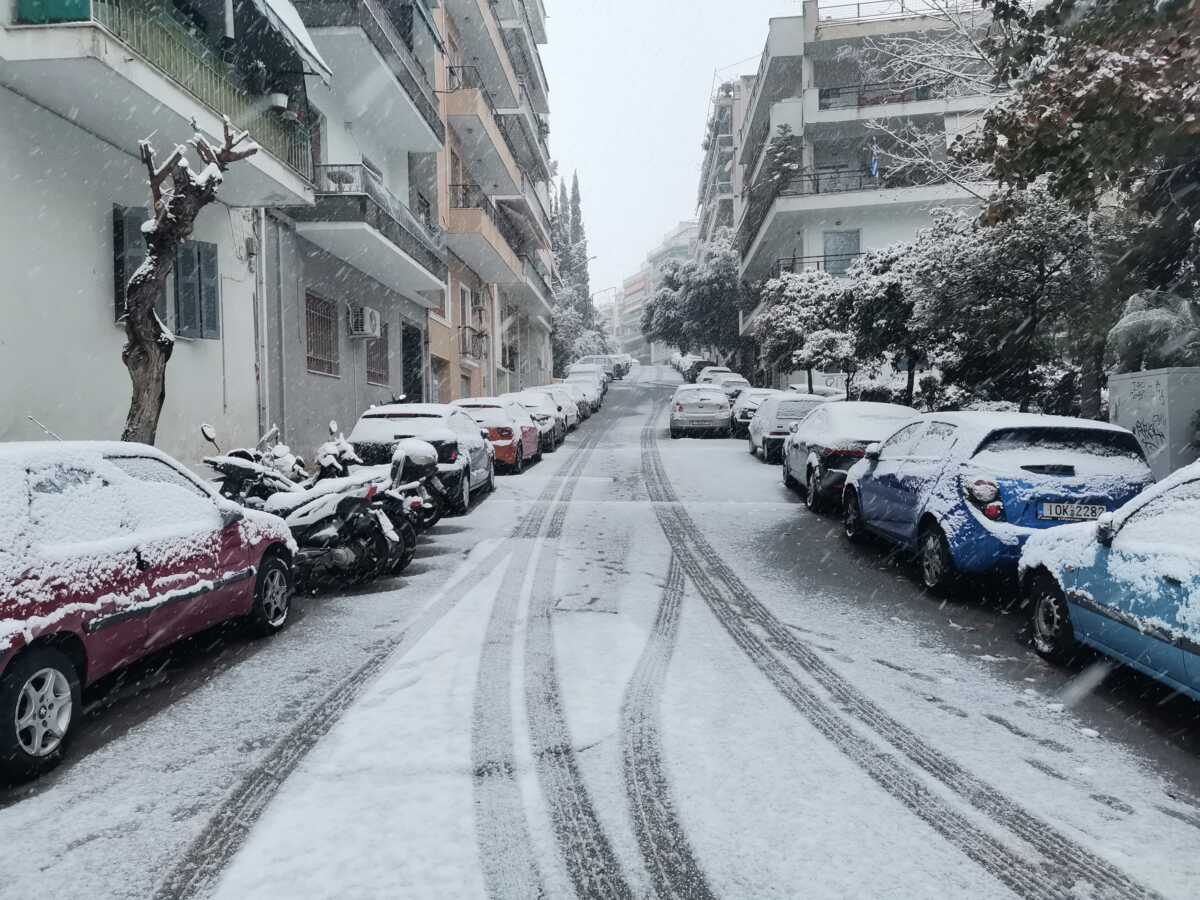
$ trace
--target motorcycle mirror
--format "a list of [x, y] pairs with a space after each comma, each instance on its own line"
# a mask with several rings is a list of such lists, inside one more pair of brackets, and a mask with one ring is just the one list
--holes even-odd
[[220, 454], [221, 449], [216, 440], [216, 436], [215, 429], [209, 423], [205, 423], [200, 426], [201, 433], [205, 440], [212, 444]]
[[260, 448], [264, 447], [268, 442], [278, 436], [278, 428], [276, 425], [272, 425], [260, 438], [257, 445]]
[[338, 425], [336, 420], [331, 420], [329, 423], [328, 428], [330, 435], [336, 435], [338, 431]]

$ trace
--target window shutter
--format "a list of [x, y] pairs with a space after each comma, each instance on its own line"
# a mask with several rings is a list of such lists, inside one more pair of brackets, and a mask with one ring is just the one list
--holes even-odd
[[199, 270], [199, 278], [201, 305], [202, 338], [219, 339], [221, 334], [220, 325], [220, 283], [218, 265], [218, 247], [215, 243], [197, 242]]
[[182, 337], [191, 338], [201, 338], [201, 327], [199, 293], [200, 289], [197, 247], [195, 242], [185, 241], [179, 246], [176, 257], [175, 276], [176, 298], [176, 334]]
[[[114, 264], [114, 320], [118, 321], [125, 315], [125, 291], [129, 280], [146, 257], [145, 240], [141, 231], [142, 224], [150, 218], [149, 210], [142, 207], [113, 206]], [[160, 318], [166, 325], [166, 297], [165, 290], [155, 304]]]

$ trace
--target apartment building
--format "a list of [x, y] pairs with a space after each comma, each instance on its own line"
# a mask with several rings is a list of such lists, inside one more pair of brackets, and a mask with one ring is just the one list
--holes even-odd
[[668, 262], [684, 262], [693, 256], [698, 238], [699, 226], [694, 220], [680, 223], [665, 235], [661, 243], [649, 252], [642, 268], [623, 282], [618, 317], [617, 340], [620, 352], [627, 353], [644, 364], [657, 364], [667, 362], [675, 348], [656, 342], [647, 341], [641, 330], [642, 311], [661, 285], [663, 269]]
[[[891, 174], [875, 149], [879, 133], [867, 126], [871, 121], [918, 122], [923, 128], [943, 131], [948, 140], [977, 118], [989, 103], [978, 95], [938, 97], [913, 84], [867, 83], [862, 66], [864, 39], [873, 36], [898, 35], [940, 27], [938, 21], [890, 0], [844, 4], [805, 0], [802, 15], [771, 19], [765, 48], [748, 97], [736, 144], [736, 160], [742, 171], [742, 210], [737, 231], [744, 279], [755, 282], [784, 270], [820, 268], [839, 275], [861, 251], [912, 237], [927, 221], [932, 206], [976, 202], [974, 197], [957, 185], [934, 178]], [[785, 180], [769, 180], [763, 177], [768, 145], [783, 124], [801, 139], [800, 173]]]
[[162, 160], [197, 129], [219, 144], [223, 113], [249, 131], [261, 150], [229, 170], [219, 200], [202, 211], [190, 241], [183, 245], [158, 313], [177, 338], [167, 377], [167, 394], [159, 429], [161, 447], [185, 459], [196, 460], [206, 451], [197, 426], [208, 421], [230, 440], [253, 439], [261, 422], [257, 375], [263, 364], [260, 217], [256, 209], [312, 206], [314, 198], [311, 134], [300, 113], [307, 77], [322, 84], [333, 75], [289, 4], [151, 3], [146, 0], [20, 0], [0, 5], [0, 267], [4, 325], [0, 332], [0, 440], [42, 439], [43, 433], [25, 417], [33, 415], [64, 438], [117, 438], [121, 433], [130, 398], [129, 377], [121, 361], [124, 282], [145, 256], [140, 224], [150, 217], [146, 170], [138, 158], [138, 140], [151, 136]]
[[430, 398], [445, 401], [463, 396], [499, 393], [549, 381], [553, 364], [550, 344], [553, 268], [548, 217], [551, 164], [548, 146], [549, 90], [538, 47], [547, 41], [545, 12], [540, 0], [446, 0], [432, 12], [443, 40], [443, 63], [436, 78], [448, 137], [437, 167], [441, 190], [438, 211], [448, 250], [449, 278], [443, 305], [429, 313]]

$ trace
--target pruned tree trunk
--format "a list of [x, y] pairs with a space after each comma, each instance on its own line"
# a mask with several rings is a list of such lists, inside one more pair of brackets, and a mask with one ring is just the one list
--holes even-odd
[[907, 354], [906, 370], [907, 368], [904, 406], [912, 406], [915, 393], [915, 382], [916, 368], [915, 355], [911, 352]]
[[1085, 340], [1082, 350], [1080, 380], [1081, 418], [1101, 419], [1101, 399], [1103, 375], [1103, 360], [1106, 344], [1106, 336], [1093, 336]]
[[175, 340], [162, 324], [155, 310], [156, 299], [162, 294], [175, 262], [177, 248], [190, 237], [199, 212], [214, 200], [227, 166], [257, 152], [257, 146], [247, 141], [248, 133], [235, 131], [228, 119], [224, 119], [224, 145], [218, 150], [197, 132], [190, 143], [206, 166], [198, 175], [190, 169], [182, 144], [161, 167], [156, 165], [154, 151], [148, 141], [139, 142], [139, 154], [148, 171], [154, 218], [142, 228], [148, 249], [146, 259], [130, 279], [125, 292], [125, 325], [126, 341], [121, 357], [131, 377], [132, 393], [122, 440], [153, 444], [165, 397], [166, 371]]

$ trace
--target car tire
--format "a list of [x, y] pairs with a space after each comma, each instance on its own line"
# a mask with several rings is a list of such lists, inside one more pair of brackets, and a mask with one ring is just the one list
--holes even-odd
[[495, 492], [496, 487], [496, 467], [494, 458], [489, 459], [487, 478], [484, 487], [484, 492], [489, 493]]
[[1043, 570], [1034, 574], [1030, 580], [1027, 595], [1031, 603], [1030, 620], [1030, 635], [1033, 648], [1043, 658], [1057, 665], [1069, 666], [1078, 655], [1079, 645], [1075, 638], [1068, 605], [1065, 596], [1054, 578]]
[[748, 435], [748, 439], [749, 451], [750, 455], [757, 456], [757, 452], [754, 444], [752, 436]]
[[56, 647], [36, 646], [20, 653], [0, 679], [0, 773], [11, 779], [28, 779], [47, 772], [61, 762], [82, 711], [80, 675], [69, 657]]
[[814, 468], [810, 467], [807, 474], [804, 498], [806, 509], [815, 514], [820, 514], [824, 508], [824, 503], [820, 493], [819, 487], [821, 479], [821, 471], [819, 467]]
[[856, 491], [851, 489], [846, 492], [843, 507], [843, 525], [845, 536], [850, 542], [858, 544], [865, 543], [868, 536], [865, 522], [862, 516], [859, 499]]
[[928, 591], [940, 596], [945, 595], [953, 586], [957, 579], [954, 563], [945, 534], [938, 524], [929, 523], [921, 530], [918, 547], [919, 562], [923, 584]]
[[468, 465], [463, 471], [458, 483], [456, 493], [452, 500], [451, 513], [458, 516], [466, 515], [469, 510], [470, 502], [470, 470]]
[[294, 587], [291, 566], [278, 552], [270, 552], [263, 557], [257, 574], [253, 602], [246, 621], [251, 632], [260, 636], [271, 636], [284, 628], [289, 618]]
[[782, 479], [785, 487], [792, 491], [799, 491], [799, 484], [796, 479], [792, 476], [789, 464], [785, 455], [782, 466]]
[[670, 429], [670, 439], [678, 439], [682, 436], [678, 428], [672, 427]]
[[393, 521], [393, 527], [401, 541], [402, 549], [391, 567], [390, 574], [399, 575], [408, 567], [415, 555], [418, 538], [416, 530], [406, 516], [398, 522]]

